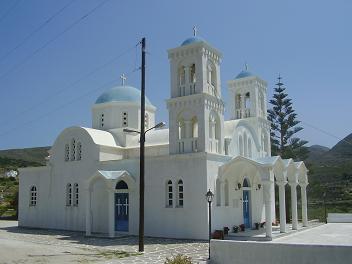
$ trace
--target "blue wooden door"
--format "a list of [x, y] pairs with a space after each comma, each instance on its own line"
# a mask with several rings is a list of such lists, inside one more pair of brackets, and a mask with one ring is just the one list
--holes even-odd
[[128, 230], [129, 201], [129, 198], [128, 193], [115, 193], [115, 230], [118, 231], [122, 231], [127, 232]]
[[244, 224], [246, 228], [251, 228], [250, 217], [250, 197], [249, 192], [248, 190], [244, 190], [243, 193], [243, 212]]

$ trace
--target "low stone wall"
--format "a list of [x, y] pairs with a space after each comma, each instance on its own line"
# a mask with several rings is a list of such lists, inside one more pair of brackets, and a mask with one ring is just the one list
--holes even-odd
[[261, 242], [238, 241], [212, 240], [211, 243], [211, 263], [214, 264], [264, 264], [316, 264], [341, 264], [352, 263], [352, 246], [319, 245], [307, 244], [285, 244]]
[[352, 214], [344, 213], [329, 213], [328, 215], [327, 222], [330, 223], [352, 223]]

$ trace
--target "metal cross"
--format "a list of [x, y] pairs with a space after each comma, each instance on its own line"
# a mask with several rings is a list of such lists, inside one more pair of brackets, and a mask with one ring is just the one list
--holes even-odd
[[127, 78], [125, 75], [126, 74], [122, 74], [120, 77], [122, 82], [122, 86], [126, 85], [125, 84], [125, 82]]
[[195, 25], [193, 28], [193, 33], [195, 37], [197, 34], [197, 27]]
[[248, 71], [248, 65], [249, 64], [245, 63], [245, 71]]

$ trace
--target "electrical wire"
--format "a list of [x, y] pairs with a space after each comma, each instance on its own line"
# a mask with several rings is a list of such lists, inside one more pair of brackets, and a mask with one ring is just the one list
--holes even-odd
[[47, 103], [51, 100], [56, 98], [56, 96], [74, 87], [79, 83], [85, 79], [86, 79], [92, 76], [96, 73], [100, 71], [116, 61], [122, 57], [127, 54], [137, 46], [139, 45], [137, 44], [127, 49], [123, 52], [116, 56], [108, 60], [104, 63], [84, 74], [73, 82], [66, 86], [60, 89], [56, 92], [41, 100], [29, 107], [14, 115], [14, 117], [8, 118], [10, 119], [4, 121], [6, 125], [12, 122], [17, 119], [17, 117], [21, 116], [24, 114], [26, 114], [35, 109], [42, 106]]
[[352, 142], [350, 142], [333, 134], [322, 129], [318, 127], [312, 125], [304, 121], [300, 120], [302, 124], [303, 124], [320, 132], [334, 138], [340, 140], [338, 141], [342, 141], [350, 145], [352, 145]]
[[20, 42], [13, 48], [0, 57], [0, 62], [7, 58], [10, 55], [14, 52], [21, 47], [36, 34], [44, 28], [65, 10], [77, 0], [72, 0], [69, 2], [60, 9], [57, 11], [52, 15], [44, 22], [31, 32]]
[[19, 63], [15, 65], [7, 71], [0, 75], [0, 80], [1, 80], [7, 75], [11, 73], [22, 66], [26, 63], [32, 58], [45, 48], [47, 47], [58, 39], [66, 33], [70, 31], [72, 29], [77, 25], [86, 19], [97, 10], [100, 8], [110, 0], [104, 0], [97, 5], [92, 9], [76, 20], [67, 27], [57, 35], [46, 42], [41, 46], [35, 50]]
[[7, 19], [6, 18], [15, 8], [22, 0], [17, 0], [3, 15], [0, 19], [0, 24], [3, 20]]
[[[1, 133], [0, 132], [0, 137], [2, 137], [15, 131], [23, 131], [22, 128], [29, 125], [34, 123], [46, 117], [51, 114], [56, 112], [62, 109], [66, 106], [74, 103], [82, 98], [83, 98], [95, 92], [104, 88], [110, 87], [113, 83], [116, 83], [119, 79], [120, 78], [115, 78], [105, 83], [97, 88], [94, 88], [88, 91], [82, 95], [78, 96], [73, 99], [58, 106], [50, 111], [46, 112], [42, 115], [36, 118], [23, 123], [20, 125], [13, 127], [10, 129]], [[126, 75], [129, 76], [140, 70], [140, 68], [136, 68], [127, 73]]]

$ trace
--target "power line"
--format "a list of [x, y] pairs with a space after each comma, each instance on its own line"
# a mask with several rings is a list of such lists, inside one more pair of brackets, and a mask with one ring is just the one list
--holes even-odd
[[55, 99], [57, 95], [58, 95], [67, 90], [74, 87], [83, 80], [93, 75], [97, 72], [103, 69], [117, 60], [128, 53], [135, 48], [138, 44], [127, 49], [123, 52], [116, 56], [110, 59], [104, 63], [84, 74], [73, 82], [61, 89], [45, 98], [29, 107], [7, 120], [5, 120], [5, 125], [12, 122], [8, 122], [11, 120], [11, 121], [16, 120], [16, 117], [22, 116], [22, 115], [27, 113], [50, 101], [51, 99]]
[[6, 18], [15, 8], [22, 0], [17, 0], [3, 15], [0, 19], [0, 23], [1, 22], [6, 19]]
[[312, 128], [329, 136], [349, 144], [350, 145], [352, 145], [352, 142], [350, 142], [335, 135], [320, 128], [312, 125], [306, 122], [302, 121], [301, 121], [303, 124]]
[[92, 9], [78, 19], [76, 20], [53, 38], [46, 42], [29, 55], [21, 62], [15, 65], [6, 72], [1, 75], [0, 76], [0, 80], [1, 80], [8, 74], [21, 67], [22, 66], [37, 54], [45, 48], [51, 44], [73, 28], [88, 17], [105, 4], [110, 0], [104, 0], [97, 5]]
[[72, 0], [69, 2], [64, 6], [47, 19], [44, 23], [40, 24], [37, 28], [30, 33], [19, 43], [13, 48], [11, 49], [2, 56], [0, 58], [0, 62], [2, 61], [15, 51], [21, 47], [30, 39], [37, 33], [41, 30], [46, 26], [58, 16], [66, 9], [76, 0]]
[[[2, 133], [0, 133], [0, 137], [1, 137], [13, 132], [13, 131], [23, 127], [24, 126], [29, 125], [38, 121], [49, 115], [62, 109], [66, 106], [71, 104], [85, 97], [98, 90], [108, 87], [112, 84], [119, 80], [121, 78], [114, 78], [114, 79], [107, 82], [97, 88], [94, 88], [88, 91], [82, 95], [78, 96], [70, 101], [66, 102], [55, 108], [50, 111], [46, 112], [42, 115], [36, 118], [23, 123], [23, 124], [14, 127]], [[137, 68], [132, 70], [126, 74], [128, 76], [140, 70], [140, 68]]]

